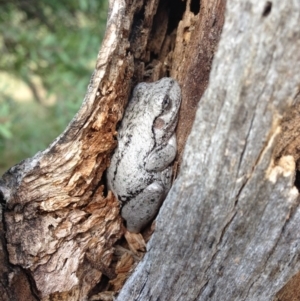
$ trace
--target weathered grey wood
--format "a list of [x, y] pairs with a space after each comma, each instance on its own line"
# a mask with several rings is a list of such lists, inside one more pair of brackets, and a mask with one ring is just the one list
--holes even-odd
[[295, 163], [292, 156], [283, 157], [275, 166], [272, 156], [280, 128], [281, 117], [292, 103], [300, 84], [300, 17], [300, 3], [296, 1], [250, 1], [228, 0], [224, 28], [214, 61], [208, 88], [198, 107], [195, 123], [186, 145], [180, 173], [160, 211], [156, 224], [156, 229], [148, 245], [148, 252], [122, 290], [117, 300], [273, 300], [276, 294], [300, 268], [300, 234], [299, 230], [300, 214], [298, 191], [294, 185]]

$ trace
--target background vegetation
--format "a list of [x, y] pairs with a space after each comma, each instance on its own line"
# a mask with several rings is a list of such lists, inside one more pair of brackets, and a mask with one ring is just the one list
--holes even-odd
[[10, 1], [0, 0], [0, 45], [1, 49], [0, 64], [0, 175], [10, 167], [23, 159], [34, 155], [37, 151], [45, 149], [54, 138], [60, 134], [78, 110], [84, 97], [89, 80], [95, 65], [97, 55], [105, 28], [108, 7], [107, 0], [67, 0], [63, 1], [55, 0], [18, 0]]

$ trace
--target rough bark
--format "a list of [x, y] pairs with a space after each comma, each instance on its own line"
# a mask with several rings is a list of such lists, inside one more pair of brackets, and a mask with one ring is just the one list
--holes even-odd
[[290, 141], [290, 130], [296, 138], [297, 114], [288, 113], [281, 127], [282, 117], [296, 100], [300, 82], [300, 55], [299, 2], [283, 3], [278, 0], [264, 2], [228, 0], [221, 40], [218, 44], [224, 21], [225, 1], [196, 1], [140, 0], [132, 1], [116, 0], [111, 2], [106, 34], [99, 53], [95, 70], [81, 109], [62, 135], [53, 142], [48, 149], [10, 169], [1, 179], [0, 190], [3, 197], [2, 229], [0, 228], [2, 253], [0, 291], [5, 300], [108, 300], [114, 293], [97, 294], [108, 290], [119, 291], [136, 257], [121, 248], [118, 239], [124, 234], [117, 201], [110, 192], [106, 193], [103, 173], [109, 164], [109, 157], [115, 145], [116, 126], [121, 117], [132, 87], [142, 80], [154, 81], [161, 77], [170, 75], [178, 80], [182, 88], [183, 99], [177, 132], [179, 143], [178, 159], [180, 172], [157, 218], [155, 231], [147, 246], [148, 251], [120, 292], [118, 300], [271, 300], [285, 300], [297, 285], [299, 265], [299, 220], [298, 191], [294, 184], [298, 145]]

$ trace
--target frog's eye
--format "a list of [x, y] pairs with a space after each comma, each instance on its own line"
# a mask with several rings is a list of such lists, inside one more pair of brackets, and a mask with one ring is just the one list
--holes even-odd
[[162, 107], [165, 111], [165, 109], [169, 108], [169, 107], [171, 103], [171, 98], [170, 100], [169, 96], [166, 95], [163, 100], [162, 105]]

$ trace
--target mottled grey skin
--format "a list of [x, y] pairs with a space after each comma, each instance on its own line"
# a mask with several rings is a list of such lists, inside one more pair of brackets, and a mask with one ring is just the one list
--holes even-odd
[[177, 82], [170, 78], [163, 78], [155, 83], [140, 83], [135, 88], [131, 99], [128, 104], [117, 135], [118, 145], [111, 160], [111, 164], [107, 172], [108, 187], [111, 189], [122, 205], [121, 214], [126, 221], [127, 230], [131, 232], [139, 233], [145, 225], [149, 223], [156, 215], [162, 202], [169, 190], [171, 185], [172, 169], [171, 165], [176, 155], [177, 147], [175, 132], [175, 128], [177, 124], [177, 118], [181, 100], [181, 91]]

